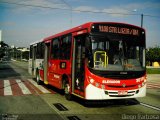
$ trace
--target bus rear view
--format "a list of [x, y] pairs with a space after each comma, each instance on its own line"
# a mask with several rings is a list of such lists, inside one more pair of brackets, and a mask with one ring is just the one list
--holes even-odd
[[144, 97], [146, 94], [146, 78], [145, 55], [145, 32], [142, 28], [135, 26], [126, 24], [116, 23], [95, 23], [91, 25], [90, 36], [87, 42], [87, 51], [88, 57], [86, 71], [86, 98], [90, 100], [95, 99], [114, 99], [129, 98]]

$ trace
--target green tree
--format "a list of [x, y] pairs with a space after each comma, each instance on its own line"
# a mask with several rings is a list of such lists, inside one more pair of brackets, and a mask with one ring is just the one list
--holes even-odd
[[159, 62], [160, 60], [160, 47], [158, 46], [150, 48], [146, 51], [146, 61], [151, 63], [157, 61]]
[[9, 46], [9, 45], [5, 43], [2, 41], [0, 41], [0, 58], [4, 58], [2, 57], [5, 56], [5, 52]]
[[28, 60], [29, 58], [29, 51], [25, 51], [24, 53], [23, 51], [23, 58]]

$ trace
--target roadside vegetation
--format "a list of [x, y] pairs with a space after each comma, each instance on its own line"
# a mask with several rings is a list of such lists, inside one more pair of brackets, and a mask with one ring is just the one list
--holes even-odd
[[160, 46], [155, 46], [157, 47], [152, 47], [147, 49], [146, 52], [146, 60], [147, 66], [152, 66], [152, 63], [155, 62], [160, 62]]
[[147, 68], [147, 74], [160, 74], [160, 68]]
[[[160, 47], [158, 46], [154, 47], [152, 47], [146, 50], [146, 60], [147, 66], [152, 66], [152, 63], [155, 62], [159, 62], [160, 64]], [[160, 67], [154, 67], [156, 68], [152, 67], [147, 67], [147, 74], [160, 74]]]
[[4, 61], [8, 61], [12, 59], [13, 60], [26, 61], [27, 62], [29, 58], [29, 51], [30, 50], [26, 51], [21, 50], [25, 47], [12, 47], [2, 41], [0, 41], [0, 62]]

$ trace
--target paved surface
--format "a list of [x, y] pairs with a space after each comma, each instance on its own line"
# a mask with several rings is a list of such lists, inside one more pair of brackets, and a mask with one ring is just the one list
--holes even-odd
[[[0, 79], [0, 96], [7, 96], [11, 95], [14, 96], [19, 96], [31, 94], [35, 95], [40, 94], [44, 94], [48, 93], [52, 94], [56, 93], [53, 90], [48, 88], [47, 86], [43, 85], [37, 85], [36, 81], [33, 79]], [[154, 90], [152, 89], [160, 89], [160, 82], [158, 81], [148, 81], [147, 83], [147, 87], [148, 91], [150, 89]]]
[[24, 63], [18, 62], [12, 62], [8, 63], [0, 64], [0, 119], [9, 119], [33, 120], [37, 119], [38, 120], [57, 120], [61, 119], [66, 120], [108, 120], [106, 119], [113, 120], [134, 120], [139, 119], [139, 120], [143, 119], [147, 120], [148, 119], [153, 120], [160, 119], [160, 106], [159, 102], [160, 98], [160, 75], [148, 75], [147, 88], [147, 96], [143, 98], [131, 99], [116, 100], [98, 101], [85, 101], [81, 99], [74, 97], [73, 101], [67, 101], [60, 91], [50, 86], [41, 85], [37, 85], [28, 73], [27, 71], [28, 67], [27, 63], [23, 62]]
[[48, 90], [50, 89], [45, 86], [37, 85], [37, 83], [32, 79], [23, 80], [19, 79], [12, 79], [8, 80], [4, 79], [6, 80], [0, 80], [0, 96], [20, 96], [32, 94], [34, 95], [45, 94], [52, 94], [56, 93], [52, 90]]
[[53, 120], [53, 119], [57, 120], [61, 120], [63, 118], [60, 116], [51, 108], [49, 106], [41, 97], [40, 95], [43, 94], [55, 94], [55, 92], [54, 91], [49, 89], [50, 88], [44, 88], [47, 86], [38, 86], [28, 73], [28, 64], [25, 62], [20, 62], [16, 61], [14, 62], [10, 62], [0, 63], [0, 120], [49, 120]]

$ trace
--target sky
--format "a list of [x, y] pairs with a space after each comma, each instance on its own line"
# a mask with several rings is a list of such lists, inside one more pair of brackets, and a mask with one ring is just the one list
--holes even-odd
[[146, 44], [147, 48], [150, 47], [160, 46], [160, 0], [0, 0], [0, 29], [2, 32], [2, 40], [6, 43], [10, 45], [14, 45], [16, 47], [29, 47], [30, 44], [36, 41], [42, 40], [42, 39], [57, 33], [71, 28], [80, 25], [84, 23], [93, 21], [98, 22], [96, 21], [113, 22], [118, 22], [127, 23], [139, 26], [141, 26], [141, 14], [143, 14], [143, 27], [146, 31]]

